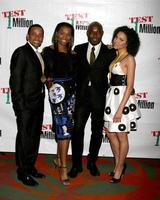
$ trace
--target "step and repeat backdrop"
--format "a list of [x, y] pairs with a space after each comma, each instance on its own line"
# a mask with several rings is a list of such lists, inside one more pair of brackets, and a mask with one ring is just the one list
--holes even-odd
[[[119, 26], [126, 25], [135, 29], [139, 34], [141, 41], [141, 46], [138, 54], [136, 58], [137, 65], [135, 83], [136, 97], [143, 117], [138, 122], [138, 130], [129, 134], [130, 148], [128, 157], [160, 158], [160, 71], [160, 5], [159, 0], [118, 0], [120, 1], [112, 0], [41, 0], [30, 0], [24, 1], [18, 0], [14, 1], [6, 0], [1, 0], [0, 3], [0, 152], [15, 152], [16, 124], [16, 120], [12, 108], [11, 98], [9, 84], [10, 69], [9, 69], [11, 56], [14, 50], [19, 46], [25, 44], [26, 40], [26, 34], [29, 26], [34, 23], [40, 23], [44, 28], [45, 32], [44, 41], [41, 49], [46, 46], [50, 45], [53, 32], [57, 23], [64, 21], [71, 23], [74, 27], [75, 31], [75, 41], [74, 45], [82, 43], [87, 41], [86, 32], [89, 23], [93, 21], [98, 21], [103, 25], [104, 31], [103, 41], [106, 45], [110, 43], [114, 29]], [[45, 110], [40, 147], [39, 152], [52, 154], [56, 153], [56, 143], [54, 139], [54, 134], [51, 130], [52, 121], [50, 107], [48, 101], [48, 94], [46, 89]], [[85, 130], [84, 155], [88, 154], [88, 150], [90, 138], [90, 120], [89, 118]], [[112, 156], [108, 141], [104, 139], [98, 156]], [[68, 152], [71, 153], [71, 148]]]

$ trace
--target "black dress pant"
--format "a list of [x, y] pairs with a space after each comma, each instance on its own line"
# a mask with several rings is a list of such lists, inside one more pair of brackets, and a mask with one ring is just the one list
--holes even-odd
[[36, 168], [34, 167], [36, 159], [38, 155], [39, 145], [40, 141], [40, 137], [42, 126], [43, 119], [44, 105], [44, 97], [42, 97], [41, 104], [38, 108], [39, 109], [29, 110], [25, 109], [21, 111], [16, 114], [17, 118], [17, 128], [18, 130], [16, 140], [16, 159], [17, 171], [18, 173], [29, 174], [31, 170], [33, 170]]
[[87, 92], [84, 99], [83, 98], [83, 103], [78, 103], [81, 102], [77, 99], [77, 101], [75, 111], [75, 130], [73, 134], [72, 141], [72, 161], [74, 166], [81, 167], [82, 165], [82, 159], [84, 143], [84, 132], [87, 121], [90, 115], [91, 119], [91, 136], [90, 141], [88, 158], [88, 162], [96, 162], [101, 144], [102, 140], [102, 133], [104, 122], [103, 123], [104, 107], [104, 100], [103, 98], [101, 102], [96, 102], [92, 95], [90, 87], [88, 87]]

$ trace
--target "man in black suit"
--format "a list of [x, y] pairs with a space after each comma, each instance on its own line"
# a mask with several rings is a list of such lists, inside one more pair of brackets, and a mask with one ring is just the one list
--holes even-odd
[[36, 54], [36, 52], [41, 45], [43, 40], [44, 34], [44, 30], [39, 24], [35, 24], [29, 27], [27, 35], [27, 43], [23, 46], [16, 49], [13, 54], [11, 59], [10, 70], [10, 84], [13, 107], [15, 113], [17, 126], [16, 149], [16, 154], [17, 176], [18, 180], [22, 181], [24, 185], [34, 186], [39, 184], [34, 178], [42, 178], [46, 176], [36, 170], [35, 164], [38, 154], [43, 117], [44, 107], [44, 86], [45, 78], [43, 75], [43, 63]]
[[[73, 135], [72, 142], [72, 167], [68, 174], [72, 178], [77, 177], [78, 173], [83, 171], [82, 164], [82, 158], [84, 142], [84, 131], [86, 123], [90, 115], [91, 118], [91, 136], [89, 150], [87, 167], [90, 171], [90, 174], [94, 176], [99, 176], [100, 173], [96, 165], [96, 161], [98, 157], [98, 155], [102, 140], [103, 120], [106, 93], [108, 88], [108, 81], [107, 77], [109, 70], [109, 66], [112, 61], [115, 57], [116, 53], [114, 49], [110, 49], [102, 43], [103, 29], [102, 25], [98, 22], [92, 22], [89, 26], [87, 31], [88, 43], [83, 44], [75, 46], [75, 51], [77, 54], [78, 59], [77, 86], [75, 116], [75, 131]], [[91, 50], [94, 46], [93, 51]]]

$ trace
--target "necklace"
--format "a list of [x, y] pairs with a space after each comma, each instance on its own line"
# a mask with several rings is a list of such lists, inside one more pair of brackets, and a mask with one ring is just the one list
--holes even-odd
[[112, 62], [109, 67], [109, 78], [111, 78], [111, 76], [112, 70], [114, 66], [118, 61], [122, 59], [125, 54], [127, 53], [126, 50], [124, 50], [120, 53], [118, 53], [120, 54], [116, 56], [116, 57]]

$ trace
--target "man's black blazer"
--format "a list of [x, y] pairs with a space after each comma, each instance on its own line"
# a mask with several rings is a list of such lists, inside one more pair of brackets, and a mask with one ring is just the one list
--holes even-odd
[[91, 80], [91, 88], [93, 101], [97, 102], [98, 103], [102, 103], [104, 106], [105, 97], [108, 87], [108, 80], [107, 76], [109, 71], [109, 66], [112, 61], [115, 57], [116, 53], [114, 49], [108, 49], [108, 47], [102, 43], [99, 53], [93, 65], [90, 65], [87, 60], [87, 53], [88, 43], [78, 45], [74, 47], [76, 48], [74, 49], [77, 54], [77, 63], [78, 67], [77, 74], [77, 103], [79, 104], [83, 103], [87, 91], [86, 89], [88, 85], [88, 81]]
[[42, 99], [42, 91], [44, 91], [44, 86], [41, 81], [42, 71], [41, 64], [36, 54], [32, 48], [27, 42], [25, 45], [20, 47], [15, 50], [12, 56], [11, 61], [10, 68], [11, 72], [10, 81], [11, 94], [13, 105], [13, 106], [15, 113], [19, 111], [21, 111], [25, 109], [31, 110], [35, 110], [39, 108], [42, 104], [41, 105]]

